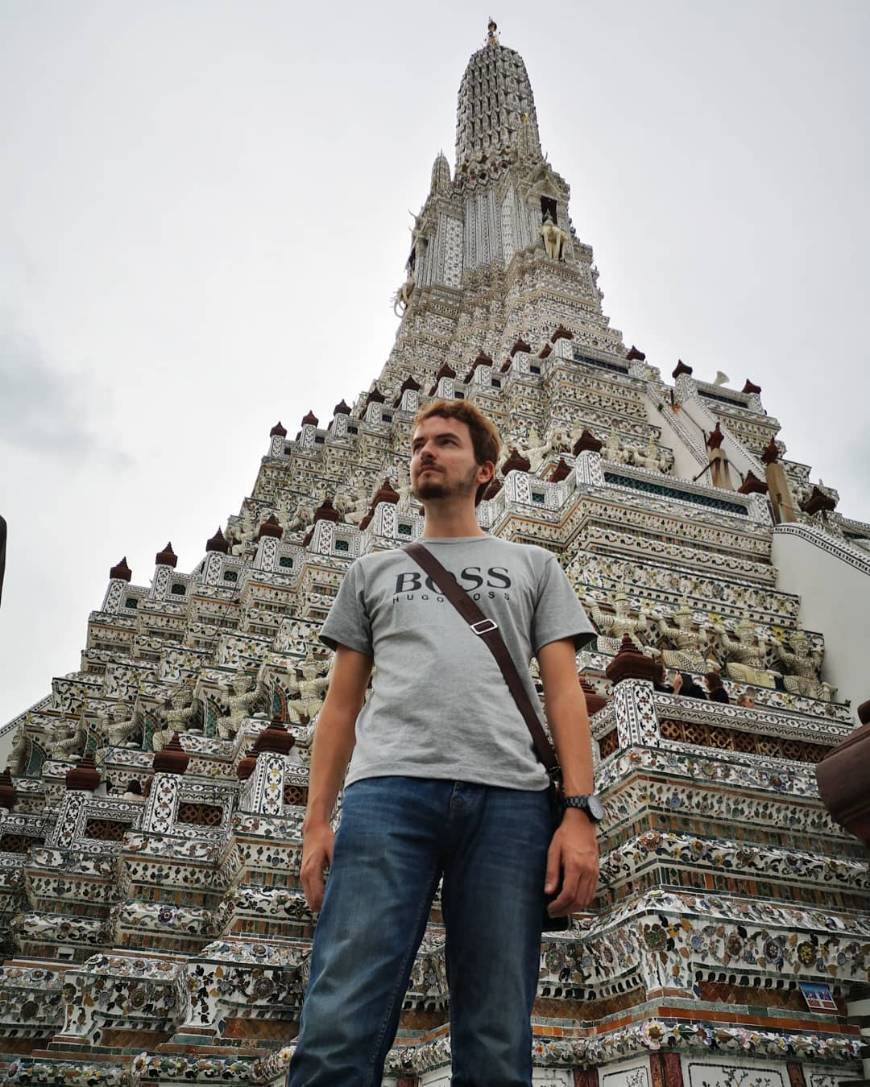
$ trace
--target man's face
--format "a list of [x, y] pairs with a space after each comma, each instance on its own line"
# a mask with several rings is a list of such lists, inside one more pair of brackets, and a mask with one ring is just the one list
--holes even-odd
[[492, 477], [493, 465], [477, 465], [468, 425], [458, 419], [432, 416], [418, 425], [413, 434], [410, 474], [413, 493], [419, 500], [461, 498], [475, 494], [479, 484]]

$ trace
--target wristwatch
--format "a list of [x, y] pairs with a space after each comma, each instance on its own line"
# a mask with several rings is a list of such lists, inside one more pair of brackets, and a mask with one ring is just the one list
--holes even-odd
[[598, 823], [602, 820], [604, 813], [603, 805], [597, 795], [593, 794], [581, 795], [566, 796], [562, 798], [562, 803], [563, 809], [574, 808], [584, 811], [593, 823]]

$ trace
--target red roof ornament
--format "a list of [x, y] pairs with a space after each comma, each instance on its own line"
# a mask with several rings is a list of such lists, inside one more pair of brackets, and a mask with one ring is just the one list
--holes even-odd
[[531, 353], [532, 349], [529, 343], [521, 338], [516, 341], [511, 349], [510, 354], [512, 358], [519, 352], [527, 353]]
[[390, 482], [389, 478], [385, 478], [380, 487], [373, 497], [372, 504], [373, 507], [382, 502], [397, 504], [400, 499], [400, 495], [395, 491]]
[[553, 333], [550, 338], [552, 343], [555, 343], [561, 339], [573, 340], [574, 334], [564, 326], [560, 324]]
[[236, 773], [239, 780], [244, 781], [250, 777], [256, 767], [257, 757], [252, 747], [250, 747], [247, 752], [237, 765]]
[[343, 399], [333, 408], [333, 415], [351, 415], [351, 409]]
[[771, 437], [770, 441], [761, 455], [761, 460], [766, 465], [774, 464], [780, 459], [780, 451], [773, 437]]
[[228, 542], [224, 536], [220, 527], [219, 527], [216, 533], [206, 543], [205, 549], [207, 553], [212, 552], [229, 554], [229, 546]]
[[314, 523], [321, 520], [325, 520], [335, 522], [341, 522], [342, 518], [340, 514], [334, 507], [331, 499], [327, 497], [314, 513], [313, 518]]
[[515, 470], [525, 472], [529, 472], [531, 465], [529, 460], [520, 454], [516, 449], [512, 447], [509, 456], [501, 467], [501, 473], [504, 478], [510, 471]]
[[287, 729], [279, 716], [273, 716], [267, 728], [260, 732], [253, 744], [252, 751], [257, 754], [269, 752], [286, 755], [294, 745], [295, 741], [294, 737]]
[[718, 450], [724, 441], [725, 435], [721, 430], [721, 423], [717, 421], [714, 429], [705, 439], [707, 447], [711, 450]]
[[751, 470], [748, 470], [744, 479], [738, 489], [738, 493], [746, 495], [753, 494], [768, 494], [768, 487], [767, 483], [759, 479], [754, 474]]
[[585, 676], [581, 672], [580, 677], [580, 684], [583, 691], [586, 704], [587, 712], [590, 717], [607, 705], [608, 700], [604, 697], [596, 692]]
[[385, 397], [376, 383], [374, 387], [368, 394], [365, 403], [364, 410], [372, 403], [385, 403]]
[[538, 354], [538, 359], [545, 359], [549, 357], [552, 352], [552, 347], [548, 342], [542, 349]]
[[564, 458], [560, 456], [559, 462], [549, 476], [549, 482], [554, 483], [560, 482], [570, 475], [571, 469], [569, 465], [565, 462]]
[[803, 501], [800, 505], [801, 510], [812, 516], [819, 512], [831, 512], [836, 508], [837, 500], [832, 496], [821, 490], [817, 485], [813, 485], [812, 491], [809, 497]]
[[122, 580], [130, 583], [132, 576], [132, 572], [127, 563], [125, 555], [118, 564], [110, 568], [109, 576], [110, 580]]
[[640, 350], [634, 345], [632, 345], [626, 356], [627, 361], [637, 361], [641, 362], [645, 361], [646, 357], [645, 353]]
[[168, 542], [164, 549], [156, 554], [155, 559], [155, 564], [167, 566], [174, 568], [177, 566], [178, 558], [174, 552], [170, 541]]
[[503, 486], [502, 481], [496, 477], [493, 477], [482, 496], [483, 500], [492, 500], [499, 492]]
[[101, 782], [102, 778], [96, 767], [93, 752], [88, 752], [82, 756], [77, 766], [68, 771], [65, 778], [65, 785], [67, 790], [87, 791], [93, 792]]
[[258, 539], [266, 537], [281, 539], [283, 535], [283, 530], [275, 515], [271, 514], [260, 526], [258, 532]]
[[658, 676], [661, 666], [652, 658], [646, 656], [638, 650], [628, 634], [624, 634], [620, 647], [615, 657], [611, 660], [606, 669], [606, 674], [613, 684], [617, 684], [627, 679], [634, 679], [654, 681]]
[[10, 770], [7, 767], [0, 775], [0, 807], [10, 811], [14, 808], [17, 798], [17, 793], [13, 783]]
[[178, 733], [174, 732], [169, 742], [158, 752], [154, 756], [152, 764], [154, 772], [159, 772], [183, 775], [187, 769], [190, 761], [190, 756], [181, 745]]
[[585, 451], [596, 452], [600, 452], [603, 447], [602, 441], [596, 438], [588, 429], [584, 428], [579, 438], [575, 443], [572, 452], [576, 456]]
[[672, 373], [672, 377], [676, 380], [680, 375], [684, 374], [691, 375], [693, 372], [693, 368], [685, 364], [682, 360], [678, 359], [677, 365]]
[[301, 425], [311, 425], [316, 427], [319, 422], [318, 418], [310, 409], [309, 412], [302, 418]]
[[287, 429], [283, 427], [283, 426], [280, 420], [270, 429], [270, 437], [278, 436], [284, 438], [288, 434]]
[[749, 379], [747, 378], [743, 388], [742, 392], [746, 394], [755, 394], [757, 395], [761, 393], [761, 387], [755, 384]]

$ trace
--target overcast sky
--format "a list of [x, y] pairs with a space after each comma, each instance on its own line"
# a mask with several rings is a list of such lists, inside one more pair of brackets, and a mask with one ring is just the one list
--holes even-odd
[[552, 164], [572, 186], [571, 216], [580, 237], [593, 245], [610, 321], [668, 374], [680, 356], [705, 380], [723, 370], [737, 387], [755, 380], [792, 456], [841, 491], [841, 511], [870, 521], [868, 395], [870, 216], [867, 209], [870, 6], [866, 1], [597, 2], [296, 5], [288, 2], [0, 0], [0, 510], [9, 522], [9, 553], [0, 622], [0, 725], [49, 691], [51, 677], [77, 669], [89, 611], [100, 605], [110, 566], [125, 554], [139, 583], [149, 583], [155, 554], [170, 538], [186, 571], [200, 560], [206, 540], [250, 491], [274, 421], [293, 429], [309, 407], [325, 421], [335, 403], [366, 388], [385, 362], [397, 325], [388, 300], [402, 280], [410, 217], [426, 196], [432, 160], [441, 147], [453, 162], [456, 93], [467, 59], [483, 42], [489, 14], [499, 22], [502, 42], [523, 54], [535, 94], [542, 142]]

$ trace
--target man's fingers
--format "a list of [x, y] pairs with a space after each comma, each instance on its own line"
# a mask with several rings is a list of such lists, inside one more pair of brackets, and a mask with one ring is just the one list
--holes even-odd
[[549, 906], [549, 912], [551, 916], [562, 916], [569, 912], [569, 909], [575, 899], [577, 890], [577, 876], [576, 872], [570, 872], [566, 870], [563, 874], [562, 888], [560, 894]]
[[561, 874], [561, 850], [558, 842], [554, 837], [548, 850], [545, 883], [545, 894], [552, 894], [558, 888]]

